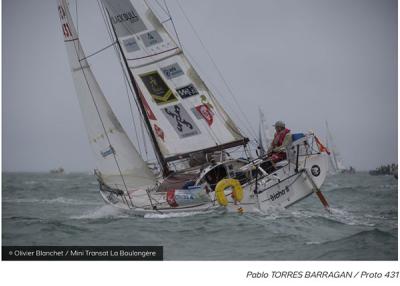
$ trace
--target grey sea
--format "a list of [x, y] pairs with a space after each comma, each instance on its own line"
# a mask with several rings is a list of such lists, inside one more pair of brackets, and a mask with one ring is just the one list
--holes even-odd
[[325, 211], [317, 197], [313, 195], [287, 209], [276, 209], [264, 214], [215, 213], [191, 215], [153, 215], [145, 217], [136, 217], [120, 211], [104, 203], [100, 196], [95, 178], [87, 174], [68, 174], [64, 175], [31, 173], [2, 173], [2, 246], [37, 246], [44, 245], [93, 246], [100, 245], [133, 246], [163, 246], [165, 260], [319, 260], [398, 260], [398, 181], [391, 176], [371, 176], [367, 173], [343, 174], [329, 177], [321, 188], [332, 208], [331, 214]]

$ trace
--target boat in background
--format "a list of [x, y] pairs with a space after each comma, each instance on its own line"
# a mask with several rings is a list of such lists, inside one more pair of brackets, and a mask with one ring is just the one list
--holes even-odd
[[[277, 163], [274, 170], [268, 174], [262, 166], [268, 158], [263, 157], [253, 158], [248, 146], [249, 140], [237, 126], [196, 71], [182, 50], [144, 0], [102, 0], [100, 5], [114, 47], [141, 118], [157, 160], [158, 168], [145, 161], [128, 136], [111, 108], [92, 71], [71, 17], [66, 0], [59, 0], [58, 11], [75, 86], [90, 144], [97, 162], [96, 176], [99, 183], [100, 194], [107, 203], [135, 214], [182, 212], [207, 212], [220, 209], [243, 213], [264, 211], [272, 207], [287, 207], [315, 193], [327, 209], [328, 205], [320, 190], [327, 172], [326, 159], [314, 133], [298, 134], [287, 152], [287, 160]], [[232, 155], [241, 149], [241, 157]]]
[[332, 175], [341, 173], [344, 174], [353, 174], [355, 173], [355, 169], [351, 166], [348, 168], [346, 168], [342, 161], [341, 156], [335, 143], [331, 132], [328, 126], [328, 122], [326, 121], [325, 120], [326, 132], [326, 141], [327, 147], [330, 151], [329, 158], [329, 166], [328, 173]]
[[50, 170], [50, 173], [53, 174], [64, 174], [65, 172], [65, 171], [62, 167], [58, 167], [60, 168]]

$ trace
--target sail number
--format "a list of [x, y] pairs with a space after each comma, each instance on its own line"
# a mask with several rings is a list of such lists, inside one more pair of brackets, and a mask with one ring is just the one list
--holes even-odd
[[[63, 23], [62, 26], [63, 33], [65, 38], [68, 38], [72, 37], [72, 33], [70, 27], [68, 23]], [[65, 20], [66, 16], [66, 14], [64, 8], [62, 6], [58, 6], [59, 14], [61, 20]]]
[[66, 15], [64, 8], [61, 6], [58, 7], [60, 18], [63, 19], [64, 19]]
[[63, 33], [65, 37], [65, 38], [69, 38], [72, 37], [72, 33], [70, 28], [68, 24], [69, 23], [65, 23], [63, 24], [62, 25]]

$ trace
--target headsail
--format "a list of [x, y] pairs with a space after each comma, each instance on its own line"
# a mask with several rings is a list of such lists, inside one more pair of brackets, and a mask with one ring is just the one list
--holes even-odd
[[145, 110], [144, 114], [147, 120], [147, 126], [160, 153], [161, 159], [166, 162], [187, 157], [196, 152], [207, 152], [246, 144], [247, 140], [241, 133], [201, 79], [176, 43], [143, 0], [102, 0], [110, 18], [111, 23], [121, 46], [122, 52], [137, 90], [137, 96]]
[[89, 139], [90, 145], [93, 151], [100, 171], [105, 182], [112, 186], [124, 189], [125, 187], [134, 189], [154, 184], [155, 180], [154, 176], [138, 153], [113, 112], [97, 82], [86, 59], [69, 11], [66, 0], [59, 0], [58, 8], [65, 42], [72, 72], [75, 86]]

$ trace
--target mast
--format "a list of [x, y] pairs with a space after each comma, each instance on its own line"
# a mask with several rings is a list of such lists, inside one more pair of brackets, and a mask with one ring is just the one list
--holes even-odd
[[[151, 127], [150, 121], [148, 120], [146, 110], [140, 97], [140, 92], [135, 79], [129, 67], [126, 57], [123, 52], [121, 46], [120, 42], [115, 30], [115, 27], [110, 23], [115, 37], [118, 48], [123, 60], [123, 62], [128, 73], [129, 78], [133, 87], [136, 98], [138, 103], [147, 129], [150, 136], [151, 141], [155, 151], [156, 156], [162, 170], [163, 177], [165, 177], [172, 172], [168, 168], [167, 162], [165, 161], [160, 149], [156, 141], [156, 139]], [[109, 21], [111, 21], [109, 11], [106, 9]]]

